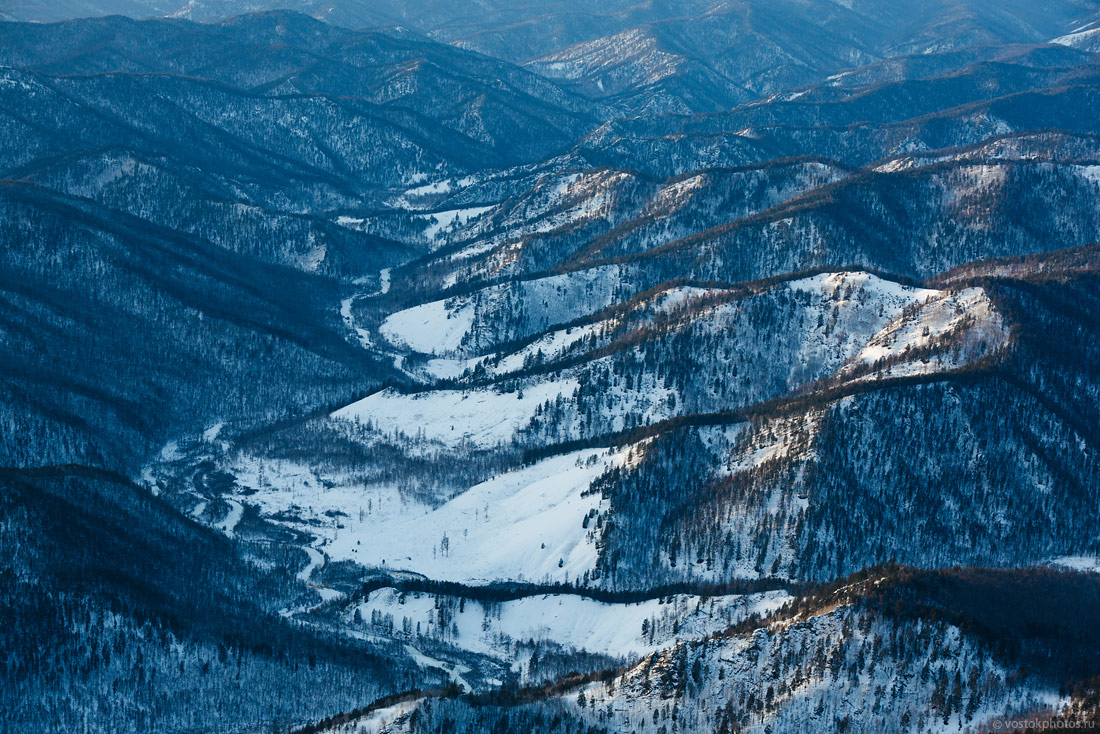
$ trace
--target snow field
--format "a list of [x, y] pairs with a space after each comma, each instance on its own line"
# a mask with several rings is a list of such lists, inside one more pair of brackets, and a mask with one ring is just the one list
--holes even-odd
[[600, 498], [581, 496], [593, 480], [624, 455], [603, 450], [587, 450], [553, 457], [515, 471], [508, 472], [473, 487], [435, 509], [361, 527], [357, 533], [341, 532], [329, 546], [332, 558], [354, 557], [362, 565], [415, 572], [431, 578], [478, 585], [495, 581], [573, 582], [595, 567], [597, 556], [594, 531], [581, 526], [586, 513], [600, 508]]
[[570, 396], [580, 385], [575, 379], [567, 378], [532, 384], [514, 393], [503, 393], [487, 388], [464, 390], [439, 390], [405, 395], [391, 388], [381, 391], [334, 412], [331, 418], [367, 425], [382, 433], [399, 433], [411, 438], [438, 443], [448, 448], [455, 448], [468, 442], [481, 447], [490, 447], [511, 441], [519, 429], [528, 424], [540, 405], [561, 395]]
[[419, 216], [429, 224], [424, 231], [424, 235], [430, 242], [437, 243], [441, 234], [451, 230], [457, 226], [464, 225], [490, 211], [495, 207], [490, 206], [486, 207], [477, 207], [435, 212]]
[[[861, 365], [870, 365], [881, 359], [897, 358], [909, 351], [927, 347], [965, 328], [971, 337], [970, 342], [984, 341], [987, 349], [1008, 343], [1009, 331], [982, 288], [973, 287], [957, 292], [935, 292], [915, 312], [896, 319], [871, 339], [842, 373]], [[914, 361], [893, 366], [889, 371], [892, 376], [927, 373], [960, 366], [968, 360], [969, 354], [961, 354], [956, 358], [939, 356], [935, 363]]]
[[496, 581], [574, 582], [596, 566], [595, 523], [586, 529], [582, 521], [592, 510], [603, 511], [600, 497], [581, 495], [609, 466], [625, 461], [629, 449], [580, 451], [553, 457], [484, 481], [437, 507], [409, 500], [391, 486], [358, 486], [346, 478], [318, 476], [309, 468], [287, 462], [243, 458], [227, 467], [246, 490], [238, 499], [253, 506], [269, 520], [314, 536], [309, 575], [321, 563], [320, 548], [331, 561], [353, 561], [363, 566], [417, 573], [432, 578], [479, 585]]
[[422, 636], [439, 638], [468, 651], [510, 659], [513, 643], [531, 640], [552, 642], [566, 649], [604, 654], [619, 658], [636, 658], [674, 644], [678, 639], [701, 638], [726, 629], [753, 614], [767, 614], [781, 607], [790, 597], [786, 592], [776, 591], [750, 595], [728, 595], [705, 599], [692, 595], [680, 595], [634, 603], [607, 603], [572, 595], [542, 595], [495, 603], [465, 600], [460, 610], [451, 598], [451, 612], [444, 614], [446, 629], [440, 626], [440, 611], [436, 597], [428, 594], [402, 593], [391, 588], [376, 591], [346, 614], [351, 625], [357, 610], [364, 625], [376, 618], [392, 617], [396, 628], [408, 627], [421, 630]]
[[[476, 324], [489, 327], [497, 321], [512, 319], [510, 308], [520, 304], [531, 316], [530, 334], [595, 313], [613, 304], [616, 300], [619, 266], [607, 266], [594, 269], [487, 287], [473, 294], [421, 304], [392, 314], [385, 319], [379, 329], [383, 337], [395, 346], [437, 356], [448, 356], [458, 352]], [[502, 341], [522, 335], [508, 333], [507, 324], [496, 324], [501, 327]]]
[[1086, 573], [1100, 573], [1100, 557], [1092, 556], [1064, 556], [1051, 559], [1049, 564], [1058, 568], [1076, 571]]
[[425, 303], [388, 316], [379, 328], [380, 333], [391, 344], [427, 354], [444, 354], [456, 351], [461, 345], [464, 338], [473, 327], [475, 319], [474, 303], [469, 299], [462, 299], [458, 305], [449, 308], [444, 300]]

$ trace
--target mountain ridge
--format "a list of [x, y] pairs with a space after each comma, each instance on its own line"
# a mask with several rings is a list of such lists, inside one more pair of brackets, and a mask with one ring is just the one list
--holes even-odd
[[40, 18], [122, 11], [131, 16], [0, 23], [0, 541], [0, 727], [29, 731], [287, 731], [389, 734], [673, 732], [961, 732], [1030, 727], [1095, 728], [1100, 710], [1095, 632], [1100, 503], [1100, 166], [1094, 0], [899, 3], [761, 0], [482, 2], [27, 2], [9, 0], [0, 17]]

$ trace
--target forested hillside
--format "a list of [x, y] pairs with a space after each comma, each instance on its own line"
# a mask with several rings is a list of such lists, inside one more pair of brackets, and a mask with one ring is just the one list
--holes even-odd
[[1021, 727], [1076, 730], [1098, 724], [1100, 534], [1100, 6], [1093, 0], [895, 3], [884, 0], [622, 2], [207, 0], [0, 1], [0, 729], [24, 732], [344, 732], [351, 734], [526, 732], [983, 732]]

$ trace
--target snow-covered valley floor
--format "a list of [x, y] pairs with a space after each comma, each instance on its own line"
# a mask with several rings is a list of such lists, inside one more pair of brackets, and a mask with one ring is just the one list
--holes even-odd
[[256, 507], [262, 516], [323, 540], [325, 553], [333, 561], [352, 561], [369, 569], [410, 572], [433, 579], [475, 584], [509, 581], [540, 583], [575, 582], [596, 566], [595, 520], [601, 510], [600, 496], [584, 496], [585, 489], [610, 466], [623, 463], [627, 450], [588, 449], [556, 456], [495, 476], [436, 506], [419, 502], [386, 485], [362, 486], [345, 477], [320, 476], [308, 467], [287, 462], [263, 461], [251, 456], [227, 464], [241, 490], [240, 499]]

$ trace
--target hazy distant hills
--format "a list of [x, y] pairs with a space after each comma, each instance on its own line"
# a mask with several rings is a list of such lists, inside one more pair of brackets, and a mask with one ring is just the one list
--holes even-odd
[[[37, 456], [27, 435], [8, 448], [32, 464], [83, 461], [112, 464], [177, 422], [194, 419], [198, 397], [189, 390], [159, 384], [163, 368], [239, 361], [244, 339], [269, 352], [265, 371], [284, 359], [346, 384], [321, 388], [321, 393], [351, 395], [349, 361], [365, 366], [373, 358], [349, 347], [338, 333], [339, 317], [313, 310], [317, 298], [335, 297], [344, 282], [409, 256], [409, 245], [350, 230], [324, 212], [376, 207], [390, 187], [425, 176], [423, 172], [463, 174], [551, 153], [594, 126], [590, 104], [514, 67], [433, 43], [337, 30], [301, 15], [250, 16], [221, 26], [114, 18], [39, 26], [3, 25], [0, 117], [5, 143], [0, 150], [8, 211], [5, 222], [9, 279], [27, 286], [19, 298], [20, 323], [32, 324], [27, 309], [59, 329], [78, 329], [89, 353], [112, 361], [82, 360], [74, 370], [36, 328], [4, 343], [22, 367], [5, 410], [36, 417], [26, 426], [55, 447]], [[126, 341], [150, 327], [148, 319], [173, 307], [181, 320], [165, 331], [165, 338], [183, 337], [189, 346], [170, 350], [173, 367], [162, 362], [166, 344]], [[31, 362], [51, 356], [64, 384], [85, 393], [78, 407], [34, 383], [45, 376]], [[274, 416], [268, 397], [237, 395], [224, 383], [216, 400]], [[117, 426], [107, 446], [95, 448], [85, 423], [88, 412]], [[53, 257], [84, 265], [66, 272], [75, 280], [48, 276]], [[99, 293], [78, 292], [88, 272], [96, 272]], [[105, 370], [122, 369], [134, 378], [104, 381]], [[99, 324], [76, 327], [82, 311]], [[78, 342], [74, 331], [62, 349], [72, 350]], [[233, 354], [217, 353], [231, 341]]]
[[[161, 86], [220, 85], [205, 93], [188, 93], [193, 98], [204, 94], [245, 100], [258, 96], [275, 105], [322, 105], [332, 110], [325, 116], [372, 118], [367, 124], [406, 129], [396, 134], [415, 137], [414, 145], [436, 144], [451, 156], [469, 155], [468, 161], [490, 156], [486, 164], [513, 163], [552, 152], [595, 125], [591, 103], [567, 93], [539, 77], [503, 63], [429, 42], [375, 33], [356, 33], [334, 28], [301, 15], [273, 14], [249, 16], [214, 26], [200, 26], [180, 21], [137, 21], [116, 17], [92, 21], [34, 26], [5, 25], [1, 64], [44, 74], [68, 76], [67, 84], [152, 84]], [[434, 127], [440, 125], [470, 140], [465, 143]]]
[[962, 732], [1064, 714], [1097, 720], [1095, 604], [1100, 554], [1100, 115], [1096, 2], [583, 2], [21, 3], [7, 2], [0, 25], [0, 539], [0, 728], [23, 731], [346, 732], [392, 734], [511, 732]]
[[[12, 19], [48, 21], [93, 15], [124, 14], [139, 17], [171, 16], [210, 21], [259, 10], [293, 9], [348, 28], [403, 27], [434, 39], [521, 64], [595, 97], [608, 99], [633, 112], [703, 112], [724, 109], [757, 97], [802, 84], [818, 82], [839, 71], [880, 61], [1014, 44], [1044, 43], [1079, 31], [1095, 6], [1086, 0], [1066, 0], [1037, 9], [1027, 1], [995, 4], [949, 1], [900, 6], [895, 3], [775, 2], [595, 3], [566, 0], [536, 5], [505, 2], [454, 3], [276, 2], [240, 0], [222, 2], [148, 3], [135, 0], [118, 4], [39, 5], [15, 3], [5, 11]], [[1077, 36], [1069, 45], [1087, 44], [1086, 37]]]

